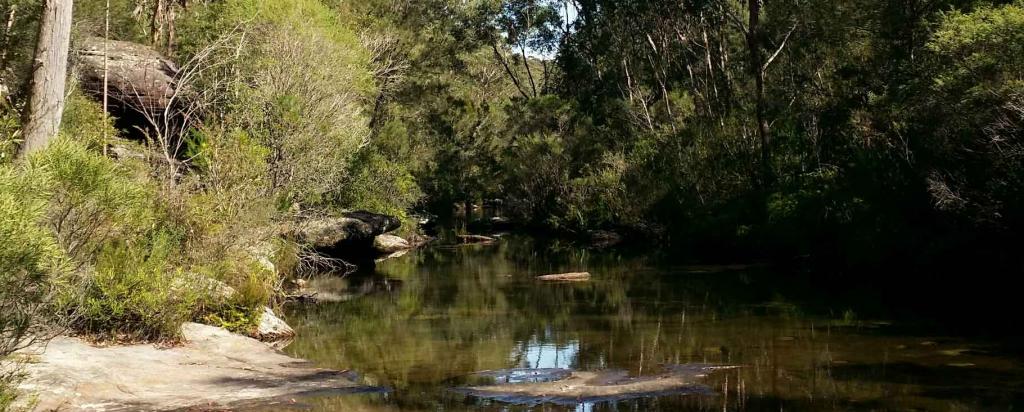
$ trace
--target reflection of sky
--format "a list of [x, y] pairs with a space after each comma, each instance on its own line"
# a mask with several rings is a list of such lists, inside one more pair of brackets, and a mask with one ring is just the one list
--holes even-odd
[[540, 337], [535, 335], [525, 342], [521, 342], [512, 354], [512, 359], [520, 359], [518, 367], [525, 368], [572, 368], [578, 356], [580, 347], [578, 340], [571, 340], [564, 344], [550, 343], [546, 337]]
[[[580, 348], [579, 340], [571, 340], [564, 344], [548, 343], [551, 331], [547, 330], [544, 337], [533, 335], [527, 342], [521, 342], [512, 354], [512, 359], [521, 359], [517, 367], [534, 369], [547, 368], [560, 368], [571, 369], [576, 362]], [[576, 405], [575, 412], [593, 412], [594, 403], [581, 403]]]

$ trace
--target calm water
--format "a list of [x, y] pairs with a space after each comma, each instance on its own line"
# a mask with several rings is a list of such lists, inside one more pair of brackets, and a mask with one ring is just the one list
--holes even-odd
[[[374, 274], [325, 281], [345, 302], [290, 307], [287, 319], [300, 336], [286, 351], [322, 366], [358, 372], [367, 384], [391, 388], [386, 394], [313, 397], [299, 400], [301, 408], [322, 411], [509, 411], [868, 410], [1008, 411], [1024, 407], [1024, 372], [1021, 358], [993, 342], [947, 335], [921, 322], [885, 319], [878, 297], [868, 292], [820, 291], [774, 268], [661, 265], [649, 258], [588, 250], [557, 243], [540, 244], [526, 237], [509, 236], [493, 246], [434, 247], [381, 263]], [[651, 375], [661, 365], [695, 362], [741, 365], [740, 369], [717, 373], [705, 382], [707, 391], [645, 399], [577, 405], [514, 405], [462, 396], [448, 389], [467, 383], [467, 375], [477, 371], [510, 368], [626, 369], [633, 375]], [[538, 274], [588, 270], [595, 276], [591, 283], [545, 284], [532, 279]]]

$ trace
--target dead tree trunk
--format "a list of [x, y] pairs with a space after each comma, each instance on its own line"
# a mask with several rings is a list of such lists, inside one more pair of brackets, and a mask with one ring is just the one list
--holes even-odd
[[67, 72], [73, 4], [73, 0], [45, 0], [34, 57], [28, 103], [23, 114], [23, 133], [24, 141], [18, 155], [22, 157], [45, 146], [58, 132], [65, 101], [65, 87]]

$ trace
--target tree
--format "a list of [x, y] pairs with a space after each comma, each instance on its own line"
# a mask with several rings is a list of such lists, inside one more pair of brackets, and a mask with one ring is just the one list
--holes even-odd
[[23, 115], [23, 131], [24, 141], [19, 154], [22, 157], [45, 146], [58, 132], [65, 102], [65, 91], [72, 18], [73, 0], [45, 0], [34, 56], [28, 102]]

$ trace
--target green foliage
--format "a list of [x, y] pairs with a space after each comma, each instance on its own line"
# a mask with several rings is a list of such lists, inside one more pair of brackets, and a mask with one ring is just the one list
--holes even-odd
[[4, 27], [4, 32], [0, 39], [0, 91], [0, 95], [4, 101], [1, 105], [6, 103], [8, 95], [19, 95], [24, 89], [25, 83], [31, 73], [31, 61], [35, 47], [42, 2], [38, 0], [0, 0], [0, 15], [4, 16], [4, 23], [13, 14], [15, 20], [10, 27]]
[[103, 37], [108, 4], [109, 2], [110, 30], [110, 38], [116, 40], [132, 41], [146, 44], [150, 28], [149, 26], [152, 6], [141, 4], [133, 0], [112, 0], [108, 1], [85, 1], [74, 3], [75, 34], [80, 37], [84, 36]]
[[56, 235], [58, 241], [68, 255], [80, 264], [85, 264], [109, 239], [128, 238], [150, 231], [154, 224], [155, 195], [153, 186], [144, 181], [140, 181], [126, 168], [67, 139], [60, 139], [50, 144], [46, 150], [33, 154], [26, 165], [26, 173], [45, 176], [49, 186], [40, 190], [48, 196], [48, 206], [46, 224]]
[[180, 325], [194, 317], [201, 303], [208, 298], [190, 282], [181, 270], [173, 267], [171, 257], [176, 251], [176, 241], [166, 233], [156, 232], [151, 238], [133, 239], [132, 243], [122, 242], [113, 242], [106, 244], [96, 257], [95, 273], [86, 279], [79, 294], [63, 297], [61, 302], [74, 316], [74, 326], [82, 331], [112, 338], [142, 339], [162, 339], [177, 336]]
[[7, 410], [13, 403], [17, 399], [17, 395], [14, 377], [6, 374], [0, 376], [0, 410]]
[[[246, 136], [270, 152], [266, 155], [268, 189], [284, 203], [297, 202], [313, 204], [326, 203], [345, 181], [352, 157], [364, 146], [369, 133], [363, 106], [374, 91], [367, 53], [354, 33], [339, 21], [337, 15], [317, 1], [265, 1], [233, 0], [198, 8], [194, 13], [200, 17], [195, 25], [183, 28], [182, 35], [188, 49], [195, 53], [216, 41], [218, 35], [229, 35], [242, 25], [239, 45], [224, 52], [232, 55], [217, 58], [232, 60], [231, 70], [210, 81], [224, 86], [230, 100], [222, 116], [224, 130], [245, 130]], [[227, 139], [239, 134], [226, 134]]]
[[46, 177], [28, 174], [11, 166], [0, 166], [0, 237], [5, 245], [0, 248], [0, 358], [4, 357], [21, 344], [21, 340], [36, 326], [35, 322], [47, 321], [39, 310], [49, 293], [49, 281], [64, 270], [64, 255], [52, 233], [39, 225], [45, 214], [46, 204], [38, 189], [46, 186]]
[[337, 202], [340, 206], [353, 210], [370, 210], [380, 213], [390, 214], [406, 220], [408, 211], [421, 199], [422, 194], [413, 177], [406, 168], [399, 164], [391, 161], [371, 149], [362, 151], [352, 164], [352, 170], [349, 174], [349, 178], [344, 185], [345, 191], [341, 193]]
[[13, 161], [16, 150], [20, 141], [20, 120], [17, 112], [4, 101], [0, 100], [0, 165], [9, 163]]
[[20, 376], [12, 365], [17, 365], [9, 357], [11, 352], [20, 348], [53, 319], [47, 306], [52, 287], [51, 281], [66, 271], [64, 254], [51, 232], [38, 224], [45, 217], [46, 205], [43, 195], [37, 191], [47, 186], [46, 177], [26, 173], [15, 166], [0, 164], [0, 257], [0, 363], [4, 363], [4, 368], [0, 372], [0, 410], [6, 410], [18, 396], [16, 389]]
[[933, 138], [920, 151], [924, 156], [929, 192], [938, 209], [982, 226], [996, 228], [1019, 224], [1024, 217], [1019, 211], [1024, 202], [1024, 175], [1021, 171], [1024, 164], [1024, 65], [1024, 3], [1015, 3], [997, 7], [981, 7], [969, 13], [955, 12], [946, 15], [927, 46], [936, 59], [936, 68], [928, 96], [909, 117]]
[[263, 312], [245, 308], [229, 307], [228, 309], [215, 313], [209, 314], [201, 320], [206, 324], [224, 328], [232, 332], [246, 334], [253, 332], [258, 327], [259, 321], [259, 315]]
[[111, 141], [118, 137], [119, 133], [114, 126], [111, 118], [105, 116], [101, 104], [94, 101], [85, 96], [78, 87], [71, 87], [71, 91], [66, 101], [61, 123], [61, 134], [71, 137], [91, 150], [101, 151], [104, 144], [110, 143], [104, 141], [104, 137]]

